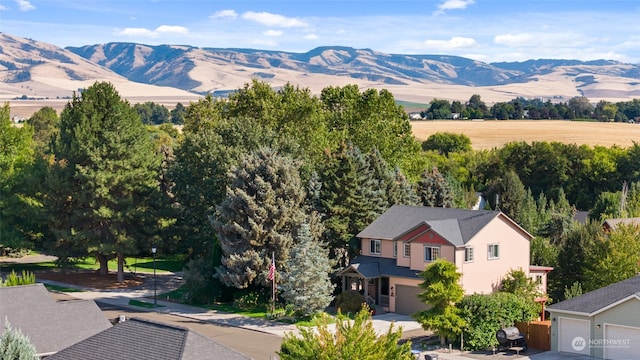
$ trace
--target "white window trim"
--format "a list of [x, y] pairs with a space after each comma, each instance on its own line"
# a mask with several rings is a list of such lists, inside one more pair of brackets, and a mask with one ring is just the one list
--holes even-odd
[[[403, 257], [408, 258], [412, 257], [411, 256], [411, 244], [409, 243], [403, 243]], [[407, 249], [409, 250], [409, 254], [407, 256]]]
[[[381, 240], [379, 239], [370, 239], [370, 247], [369, 245], [370, 254], [375, 255], [380, 255], [381, 253]], [[378, 251], [376, 252], [374, 251], [376, 246], [378, 248]], [[378, 244], [377, 246], [372, 245], [376, 243]]]
[[397, 258], [397, 242], [395, 239], [393, 242], [393, 257], [396, 258]]
[[[493, 244], [488, 244], [488, 249], [487, 247], [488, 254], [487, 252], [488, 258], [488, 260], [496, 260], [500, 258], [500, 250], [499, 243], [491, 243]], [[497, 256], [494, 256], [494, 251], [492, 251], [493, 246], [497, 248]]]
[[[475, 256], [474, 246], [465, 246], [464, 251], [464, 261], [465, 263], [469, 263], [474, 262]], [[470, 259], [468, 259], [468, 252], [469, 250]]]
[[[424, 262], [432, 262], [440, 258], [440, 247], [438, 246], [431, 246], [425, 245], [423, 248], [423, 256]], [[428, 249], [437, 249], [437, 253], [435, 258], [433, 258], [433, 250], [430, 251], [431, 258], [429, 261], [426, 257], [427, 248]]]

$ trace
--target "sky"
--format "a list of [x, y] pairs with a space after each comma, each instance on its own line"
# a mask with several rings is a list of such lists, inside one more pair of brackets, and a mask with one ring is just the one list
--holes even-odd
[[304, 53], [320, 46], [345, 46], [361, 49], [365, 48], [392, 54], [432, 54], [461, 56], [485, 62], [524, 61], [531, 59], [566, 59], [589, 60], [603, 59], [640, 64], [640, 0], [352, 0], [348, 1], [328, 0], [226, 0], [0, 0], [0, 32], [50, 43], [61, 47], [100, 44], [111, 42], [131, 42], [152, 45], [167, 44], [217, 48], [244, 48]]

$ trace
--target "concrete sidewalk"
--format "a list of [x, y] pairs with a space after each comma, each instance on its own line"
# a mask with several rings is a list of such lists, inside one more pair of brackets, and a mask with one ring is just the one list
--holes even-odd
[[[153, 311], [175, 315], [200, 321], [264, 332], [282, 337], [288, 332], [297, 333], [297, 329], [295, 325], [255, 318], [192, 306], [164, 300], [159, 297], [156, 300], [158, 307], [156, 309], [129, 305], [130, 300], [136, 300], [154, 304], [153, 282], [146, 281], [143, 286], [132, 289], [125, 289], [103, 290], [85, 288], [61, 282], [48, 280], [42, 280], [41, 282], [59, 286], [78, 289], [84, 291], [69, 293], [74, 298], [92, 300], [110, 305], [144, 311]], [[402, 328], [403, 332], [421, 329], [421, 325], [407, 315], [389, 313], [376, 315], [372, 318], [373, 327], [378, 334], [386, 333], [393, 322], [395, 328]], [[176, 275], [158, 275], [156, 294], [160, 294], [172, 290], [171, 286], [167, 287], [168, 279]], [[170, 283], [175, 286], [175, 282]], [[336, 326], [332, 324], [330, 328]]]

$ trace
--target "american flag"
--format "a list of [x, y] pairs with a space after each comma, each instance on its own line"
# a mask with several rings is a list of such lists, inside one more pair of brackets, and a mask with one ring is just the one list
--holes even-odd
[[268, 280], [273, 281], [275, 277], [276, 266], [275, 265], [275, 257], [273, 253], [272, 255], [272, 261], [269, 270], [268, 277], [267, 275]]

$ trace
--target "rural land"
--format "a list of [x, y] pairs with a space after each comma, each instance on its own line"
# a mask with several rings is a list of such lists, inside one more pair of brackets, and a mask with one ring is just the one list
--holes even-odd
[[[31, 358], [72, 359], [98, 353], [111, 356], [189, 359], [340, 359], [344, 352], [356, 358], [416, 359], [624, 359], [640, 353], [640, 77], [640, 65], [612, 61], [538, 60], [492, 64], [455, 56], [385, 54], [369, 49], [329, 46], [298, 53], [249, 49], [220, 49], [168, 44], [108, 43], [65, 48], [0, 32], [0, 184], [0, 316], [7, 318], [0, 340], [17, 344], [0, 350], [23, 352]], [[618, 347], [592, 346], [617, 341]]]

